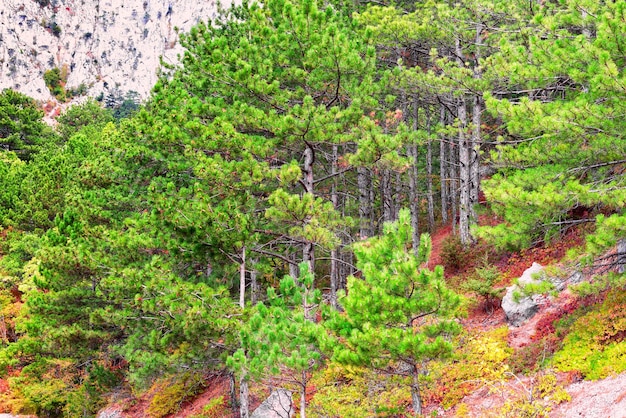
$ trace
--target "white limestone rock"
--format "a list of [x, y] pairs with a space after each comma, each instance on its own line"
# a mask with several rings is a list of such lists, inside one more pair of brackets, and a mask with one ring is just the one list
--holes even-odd
[[[141, 98], [146, 98], [157, 79], [160, 56], [167, 63], [176, 63], [183, 50], [179, 43], [179, 37], [175, 27], [184, 33], [197, 23], [216, 16], [217, 0], [200, 1], [188, 0], [0, 0], [0, 89], [12, 88], [43, 102], [53, 99], [43, 80], [45, 71], [55, 68], [67, 68], [67, 89], [76, 89], [83, 85], [90, 97], [117, 92], [136, 91]], [[230, 4], [229, 0], [224, 0], [223, 5]]]
[[522, 275], [517, 282], [518, 284], [508, 287], [505, 295], [502, 300], [502, 308], [510, 325], [517, 327], [530, 318], [539, 310], [539, 303], [543, 297], [538, 295], [528, 296], [522, 296], [516, 301], [515, 295], [522, 292], [521, 287], [531, 283], [540, 283], [532, 275], [542, 272], [543, 268], [540, 264], [534, 262], [531, 267], [524, 271]]

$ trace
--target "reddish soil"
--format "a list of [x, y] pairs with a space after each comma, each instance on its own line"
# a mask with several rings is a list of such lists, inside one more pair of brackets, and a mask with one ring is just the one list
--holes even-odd
[[437, 230], [431, 236], [432, 246], [431, 255], [428, 264], [428, 268], [434, 268], [434, 266], [442, 264], [441, 255], [441, 249], [444, 241], [447, 237], [451, 235], [452, 231], [452, 225], [445, 225]]
[[[170, 416], [178, 418], [187, 418], [195, 415], [199, 415], [203, 412], [204, 406], [208, 404], [212, 399], [222, 396], [225, 401], [222, 405], [216, 407], [213, 412], [219, 414], [213, 416], [218, 416], [226, 418], [234, 416], [228, 402], [229, 396], [229, 380], [227, 376], [218, 376], [209, 377], [206, 381], [206, 387], [199, 396], [188, 402], [183, 403], [180, 410]], [[150, 405], [155, 394], [155, 390], [151, 390], [137, 398], [126, 392], [120, 392], [115, 395], [111, 406], [100, 412], [100, 416], [105, 417], [144, 418], [149, 416], [147, 412]]]
[[[228, 376], [222, 375], [207, 378], [205, 389], [192, 400], [181, 404], [179, 411], [169, 416], [171, 418], [189, 418], [206, 413], [205, 408], [212, 400], [222, 397], [223, 401], [211, 409], [209, 417], [234, 418], [239, 416], [238, 410], [233, 410], [230, 400], [230, 381]], [[144, 418], [149, 416], [147, 412], [155, 393], [154, 389], [145, 393], [137, 398], [126, 392], [122, 392], [115, 395], [111, 405], [100, 413], [102, 418], [116, 417], [127, 418]], [[265, 388], [256, 387], [251, 388], [250, 399], [251, 411], [259, 406], [267, 394]]]
[[[549, 412], [549, 417], [560, 418], [580, 417], [589, 418], [626, 418], [626, 373], [599, 381], [580, 381], [575, 374], [557, 373], [559, 381], [570, 395], [572, 400], [559, 405]], [[582, 228], [572, 228], [564, 234], [558, 242], [537, 246], [517, 253], [505, 254], [497, 264], [503, 274], [502, 286], [507, 286], [535, 261], [544, 266], [557, 264], [566, 254], [569, 249], [584, 246], [584, 234]], [[509, 344], [516, 351], [551, 333], [546, 328], [556, 318], [569, 312], [573, 306], [597, 302], [592, 300], [575, 301], [575, 297], [566, 289], [555, 298], [546, 298], [538, 313], [520, 327], [510, 329]], [[501, 388], [485, 387], [464, 398], [463, 402], [469, 409], [467, 416], [474, 417], [496, 416], [491, 412], [502, 406], [512, 392], [523, 395], [532, 382], [529, 377], [519, 375], [507, 382], [503, 383]], [[466, 328], [486, 331], [506, 324], [506, 318], [500, 306], [485, 309], [481, 306], [476, 306], [462, 322]], [[439, 229], [432, 237], [432, 253], [429, 268], [442, 263], [441, 250], [443, 242], [452, 232], [450, 226]], [[457, 417], [455, 409], [447, 411], [436, 405], [427, 407], [426, 413], [446, 417]], [[454, 272], [459, 276], [463, 276], [470, 270], [468, 265], [464, 271]], [[486, 221], [490, 223], [495, 220], [483, 218], [481, 224]]]
[[[548, 416], [558, 418], [581, 417], [590, 418], [626, 418], [626, 374], [596, 382], [577, 382], [576, 376], [559, 372], [558, 378], [572, 397], [572, 401], [559, 405]], [[545, 266], [556, 263], [565, 255], [568, 249], [583, 245], [584, 241], [581, 229], [570, 229], [560, 241], [546, 246], [542, 245], [516, 253], [505, 254], [495, 263], [503, 273], [502, 287], [507, 286], [535, 261]], [[555, 298], [547, 298], [537, 314], [520, 327], [510, 329], [509, 345], [517, 350], [530, 344], [546, 334], [545, 326], [554, 318], [571, 308], [574, 297], [566, 290]], [[488, 413], [502, 405], [512, 392], [522, 396], [532, 383], [529, 377], [519, 375], [497, 387], [485, 387], [464, 398], [463, 403], [469, 407], [468, 417], [496, 416]], [[221, 396], [229, 400], [229, 380], [222, 376], [209, 381], [206, 389], [194, 401], [183, 405], [181, 411], [171, 416], [188, 418], [201, 413], [205, 405], [215, 398]], [[465, 328], [487, 331], [506, 324], [506, 317], [497, 302], [495, 306], [476, 306], [462, 322]], [[432, 253], [428, 264], [430, 268], [442, 263], [441, 252], [444, 241], [453, 232], [450, 225], [441, 228], [432, 234]], [[124, 407], [123, 417], [136, 418], [145, 417], [147, 408], [153, 395], [148, 394], [139, 399], [133, 399], [131, 408]], [[447, 411], [436, 405], [431, 405], [425, 410], [426, 416], [433, 414], [445, 417], [453, 417], [457, 414], [454, 409]], [[474, 265], [469, 263], [452, 273], [460, 278], [467, 275]], [[225, 417], [237, 417], [230, 407], [226, 405], [216, 416]], [[499, 221], [495, 218], [481, 215], [480, 224], [494, 224]], [[479, 256], [488, 249], [479, 245], [473, 248], [473, 256]], [[259, 405], [263, 394], [258, 389], [251, 410]], [[125, 404], [117, 402], [118, 407]]]

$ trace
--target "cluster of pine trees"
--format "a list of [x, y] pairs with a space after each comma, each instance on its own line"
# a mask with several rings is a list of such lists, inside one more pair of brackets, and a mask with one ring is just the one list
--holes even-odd
[[[452, 319], [461, 299], [446, 286], [441, 268], [424, 268], [431, 247], [427, 232], [442, 224], [451, 224], [464, 247], [484, 238], [503, 250], [524, 248], [556, 238], [574, 224], [589, 223], [588, 252], [593, 257], [626, 237], [626, 52], [626, 1], [557, 0], [499, 0], [400, 2], [392, 5], [294, 0], [268, 0], [259, 5], [246, 3], [223, 12], [217, 20], [200, 24], [181, 38], [186, 51], [179, 66], [166, 68], [148, 101], [134, 114], [119, 121], [95, 102], [69, 108], [53, 129], [45, 125], [34, 101], [9, 90], [0, 94], [0, 223], [2, 239], [0, 373], [10, 377], [12, 409], [47, 416], [87, 416], [102, 406], [104, 395], [124, 381], [140, 390], [164, 374], [227, 369], [240, 386], [241, 417], [248, 416], [247, 382], [282, 373], [300, 390], [303, 417], [309, 373], [329, 360], [397, 371], [410, 377], [413, 411], [421, 411], [419, 379], [426, 360], [447, 355], [459, 324]], [[493, 227], [476, 227], [482, 194], [487, 205], [503, 222]]]

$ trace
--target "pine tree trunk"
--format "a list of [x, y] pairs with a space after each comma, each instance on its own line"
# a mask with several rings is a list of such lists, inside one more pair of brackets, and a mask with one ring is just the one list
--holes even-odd
[[330, 270], [330, 304], [334, 309], [338, 309], [337, 295], [339, 280], [339, 270], [338, 261], [339, 253], [336, 249], [332, 249], [330, 255], [331, 259]]
[[257, 270], [254, 267], [258, 261], [257, 259], [251, 259], [250, 262], [252, 268], [250, 270], [250, 275], [251, 297], [251, 301], [252, 305], [256, 305], [258, 300], [259, 292], [259, 287], [257, 278], [258, 274]]
[[450, 138], [449, 147], [449, 155], [450, 161], [448, 165], [448, 170], [450, 182], [451, 212], [453, 232], [456, 234], [458, 230], [458, 220], [459, 198], [459, 144]]
[[[467, 126], [468, 122], [467, 115], [467, 109], [465, 97], [460, 97], [457, 101], [457, 116], [459, 125], [458, 129], [459, 147], [459, 224], [459, 236], [463, 245], [467, 246], [472, 243], [472, 238], [470, 234], [471, 203], [471, 186], [470, 153], [471, 142], [467, 134]], [[462, 58], [463, 54], [458, 36], [455, 41], [456, 45], [456, 53], [459, 66], [463, 65]]]
[[458, 224], [459, 230], [459, 236], [462, 243], [467, 246], [472, 242], [472, 238], [470, 234], [471, 200], [471, 183], [470, 160], [470, 143], [467, 136], [467, 110], [464, 98], [459, 98], [457, 108], [459, 123], [458, 135], [459, 139], [459, 220]]
[[246, 268], [246, 247], [244, 246], [241, 251], [240, 275], [240, 292], [239, 303], [242, 310], [245, 306], [245, 294], [246, 282], [245, 278]]
[[[314, 180], [313, 167], [315, 156], [312, 146], [307, 143], [307, 146], [304, 152], [304, 156], [303, 171], [304, 177], [303, 181], [305, 193], [314, 195]], [[315, 264], [314, 242], [310, 241], [305, 241], [303, 244], [302, 260], [308, 264], [309, 272], [314, 272]], [[311, 312], [311, 308], [309, 305], [309, 288], [304, 291], [303, 306], [305, 317], [312, 322], [314, 319]], [[310, 221], [310, 219], [305, 219], [305, 227]]]
[[306, 382], [307, 380], [306, 371], [302, 371], [302, 379], [300, 399], [300, 418], [306, 418]]
[[[418, 177], [419, 173], [418, 166], [418, 160], [419, 156], [417, 144], [409, 144], [408, 146], [407, 153], [410, 159], [409, 178], [409, 207], [411, 214], [412, 242], [414, 255], [418, 256], [420, 236], [419, 235], [419, 217], [420, 211], [419, 200]], [[414, 99], [413, 131], [417, 131], [419, 126], [419, 104], [417, 98]]]
[[359, 212], [360, 224], [359, 239], [366, 239], [373, 236], [372, 213], [372, 201], [370, 195], [371, 177], [368, 169], [360, 166], [357, 170], [357, 184], [359, 192]]
[[419, 370], [415, 364], [412, 364], [412, 382], [411, 387], [412, 407], [414, 411], [416, 416], [420, 416], [422, 413], [422, 403], [419, 382]]
[[416, 144], [409, 144], [407, 150], [411, 163], [409, 170], [409, 199], [410, 203], [409, 207], [411, 214], [412, 240], [413, 250], [416, 256], [419, 248], [419, 209], [418, 178], [418, 170], [417, 166], [418, 158], [418, 149]]
[[313, 272], [314, 270], [315, 258], [314, 248], [314, 244], [312, 242], [308, 241], [303, 244], [303, 261], [308, 263], [309, 269], [309, 271]]
[[618, 265], [617, 269], [618, 273], [624, 273], [626, 270], [626, 239], [622, 238], [623, 239], [618, 240], [617, 247], [617, 261]]
[[[434, 215], [434, 206], [433, 183], [433, 176], [432, 153], [432, 142], [429, 137], [427, 144], [427, 191], [428, 213], [428, 229], [431, 234], [434, 230], [434, 226], [435, 222]], [[431, 135], [431, 127], [430, 112], [427, 108], [427, 112], [426, 116], [427, 120], [426, 124], [428, 134]]]
[[[340, 280], [339, 288], [346, 289], [347, 285], [347, 278], [351, 275], [356, 273], [354, 266], [354, 253], [351, 251], [341, 251], [342, 258]], [[352, 242], [351, 237], [347, 236], [342, 236], [342, 248], [348, 247]]]
[[234, 373], [230, 372], [229, 375], [229, 390], [231, 402], [231, 407], [233, 416], [237, 416], [237, 410], [240, 405], [240, 402], [238, 402], [236, 394], [236, 379]]
[[295, 279], [299, 278], [299, 270], [297, 262], [297, 257], [295, 253], [291, 253], [289, 257], [292, 261], [289, 265], [289, 275]]
[[381, 201], [383, 212], [383, 222], [389, 222], [394, 221], [393, 210], [393, 202], [392, 183], [391, 170], [384, 168], [381, 170], [380, 191]]
[[[314, 151], [311, 145], [307, 144], [304, 152], [303, 175], [304, 173], [303, 183], [305, 192], [314, 195], [314, 179], [313, 166], [315, 158]], [[303, 245], [303, 261], [309, 263], [309, 271], [313, 272], [315, 267], [314, 242], [305, 242]], [[307, 223], [311, 220], [306, 220], [305, 223]]]
[[480, 155], [479, 150], [482, 144], [481, 135], [482, 103], [481, 96], [475, 95], [473, 100], [472, 121], [472, 131], [471, 140], [469, 145], [470, 157], [470, 175], [471, 179], [470, 188], [470, 223], [472, 224], [476, 223], [477, 217], [475, 210], [475, 206], [478, 202], [479, 191], [480, 187]]
[[[471, 188], [471, 199], [470, 203], [471, 209], [471, 222], [475, 223], [477, 219], [474, 207], [478, 203], [478, 199], [480, 188], [480, 148], [482, 144], [481, 128], [482, 116], [482, 96], [475, 93], [474, 98], [472, 118], [472, 134], [470, 146], [470, 160], [471, 164], [470, 168], [472, 181]], [[482, 33], [484, 27], [481, 23], [476, 26], [475, 45], [474, 79], [482, 79], [482, 71], [480, 66], [481, 50], [480, 46]]]
[[[330, 274], [330, 303], [333, 308], [337, 309], [337, 294], [339, 279], [339, 268], [338, 263], [339, 251], [335, 248], [331, 249]], [[338, 208], [337, 181], [336, 177], [338, 166], [337, 168], [338, 158], [338, 146], [334, 143], [332, 150], [332, 158], [331, 173], [333, 176], [333, 180], [331, 192], [331, 201], [335, 210], [339, 209]]]
[[396, 171], [395, 178], [395, 189], [393, 197], [393, 219], [394, 221], [398, 219], [399, 212], [402, 204], [400, 200], [403, 195], [404, 186], [404, 182], [402, 178], [402, 174]]
[[[439, 162], [440, 184], [441, 209], [442, 223], [445, 225], [448, 221], [448, 211], [449, 189], [450, 188], [449, 183], [448, 170], [446, 162], [446, 139], [443, 135], [440, 137], [439, 156]], [[446, 120], [446, 112], [445, 108], [442, 104], [440, 107], [440, 122], [441, 126], [445, 126]]]

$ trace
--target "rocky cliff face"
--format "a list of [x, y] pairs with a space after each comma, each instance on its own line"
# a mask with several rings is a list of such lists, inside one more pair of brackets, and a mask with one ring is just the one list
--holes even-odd
[[54, 99], [44, 80], [44, 73], [56, 68], [65, 82], [65, 89], [75, 96], [103, 97], [111, 94], [123, 95], [129, 92], [135, 92], [144, 99], [156, 81], [160, 56], [168, 63], [175, 63], [181, 51], [177, 29], [184, 33], [200, 21], [205, 21], [215, 16], [217, 9], [217, 0], [0, 0], [0, 89], [12, 88], [43, 102]]

